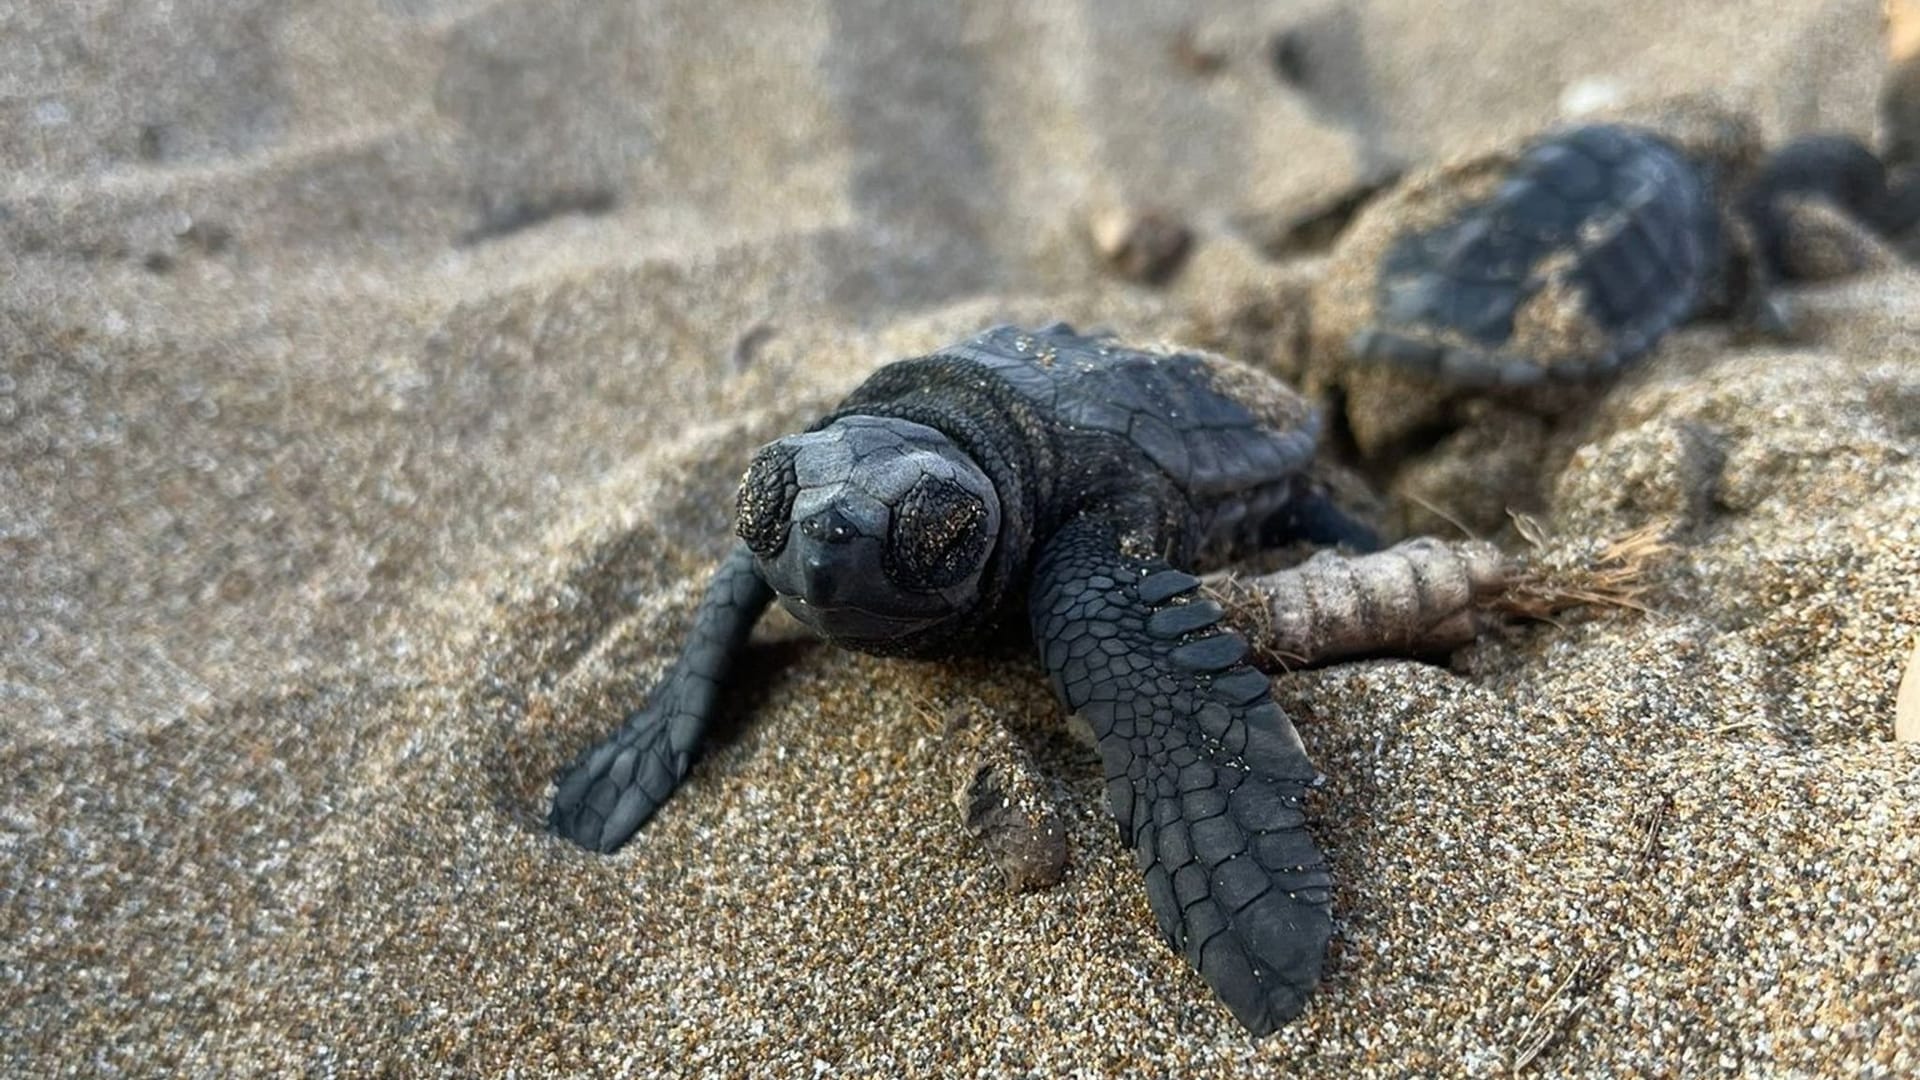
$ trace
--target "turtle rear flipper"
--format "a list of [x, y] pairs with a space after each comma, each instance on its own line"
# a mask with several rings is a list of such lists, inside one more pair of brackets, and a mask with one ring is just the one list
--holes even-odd
[[689, 770], [711, 719], [722, 681], [772, 594], [757, 573], [751, 552], [739, 546], [721, 565], [710, 582], [681, 655], [642, 708], [633, 712], [613, 735], [581, 756], [559, 781], [549, 816], [551, 828], [579, 845], [605, 853], [619, 848], [669, 798]]
[[1157, 561], [1127, 557], [1112, 524], [1085, 516], [1063, 527], [1045, 546], [1036, 568], [1029, 609], [1035, 639], [1060, 700], [1087, 720], [1098, 739], [1112, 812], [1146, 875], [1147, 896], [1165, 940], [1188, 959], [1231, 1011], [1254, 1035], [1264, 1035], [1300, 1013], [1319, 978], [1331, 928], [1329, 870], [1306, 828], [1302, 797], [1319, 779], [1286, 715], [1270, 700], [1268, 677], [1242, 662], [1248, 646], [1239, 635], [1219, 628], [1220, 606], [1195, 596], [1200, 580]]

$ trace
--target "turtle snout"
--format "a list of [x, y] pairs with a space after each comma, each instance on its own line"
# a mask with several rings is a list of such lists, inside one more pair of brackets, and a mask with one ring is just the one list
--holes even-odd
[[808, 517], [796, 524], [803, 540], [793, 564], [795, 592], [808, 604], [818, 606], [839, 606], [854, 600], [863, 576], [863, 564], [876, 564], [876, 541], [836, 505]]
[[813, 554], [801, 561], [800, 595], [807, 603], [818, 606], [831, 604], [835, 593], [835, 587], [838, 577], [833, 560], [821, 554]]

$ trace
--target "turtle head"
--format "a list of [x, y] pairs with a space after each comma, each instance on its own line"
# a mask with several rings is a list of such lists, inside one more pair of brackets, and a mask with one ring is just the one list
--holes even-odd
[[891, 417], [843, 417], [822, 430], [786, 437], [760, 448], [744, 476], [738, 492], [736, 530], [755, 555], [761, 574], [789, 612], [825, 638], [866, 652], [900, 653], [972, 621], [979, 613], [983, 580], [999, 534], [1002, 508], [992, 483], [971, 457], [939, 430]]

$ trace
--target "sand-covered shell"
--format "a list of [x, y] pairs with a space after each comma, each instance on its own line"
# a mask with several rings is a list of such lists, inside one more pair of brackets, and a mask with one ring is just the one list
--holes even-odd
[[1364, 210], [1338, 246], [1313, 303], [1310, 388], [1359, 397], [1359, 416], [1349, 409], [1357, 443], [1368, 453], [1428, 421], [1431, 404], [1455, 391], [1520, 391], [1582, 385], [1620, 370], [1717, 296], [1727, 249], [1720, 188], [1757, 155], [1757, 140], [1735, 114], [1691, 103], [1630, 118], [1558, 129], [1421, 171]]

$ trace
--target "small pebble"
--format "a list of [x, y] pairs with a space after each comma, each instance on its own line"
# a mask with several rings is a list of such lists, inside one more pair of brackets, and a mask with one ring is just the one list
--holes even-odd
[[1192, 234], [1186, 226], [1165, 212], [1151, 209], [1120, 208], [1100, 212], [1091, 218], [1089, 229], [1094, 248], [1106, 265], [1124, 279], [1149, 284], [1159, 284], [1170, 278], [1183, 262], [1191, 246]]
[[957, 784], [954, 797], [968, 832], [979, 839], [1002, 872], [1009, 891], [1020, 893], [1052, 887], [1063, 878], [1067, 859], [1065, 832], [1046, 777], [1040, 773], [1031, 756], [1008, 729], [989, 716], [970, 709], [969, 717], [951, 731]]

